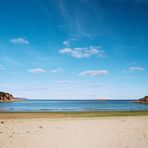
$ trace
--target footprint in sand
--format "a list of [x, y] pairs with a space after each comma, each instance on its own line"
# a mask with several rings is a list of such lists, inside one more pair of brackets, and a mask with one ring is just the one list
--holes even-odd
[[63, 129], [63, 127], [58, 127], [55, 129]]

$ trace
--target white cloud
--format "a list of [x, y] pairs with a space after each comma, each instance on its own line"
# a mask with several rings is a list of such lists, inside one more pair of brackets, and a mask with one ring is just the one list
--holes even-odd
[[41, 68], [36, 68], [32, 69], [27, 70], [32, 73], [45, 73], [47, 71], [45, 69]]
[[70, 46], [71, 42], [76, 41], [78, 40], [75, 38], [70, 38], [72, 39], [68, 39], [64, 41], [63, 40], [63, 45], [68, 46]]
[[134, 66], [133, 67], [129, 67], [129, 71], [142, 71], [146, 70], [142, 67]]
[[52, 69], [51, 72], [55, 73], [62, 72], [64, 71], [60, 68], [54, 68], [56, 69]]
[[99, 57], [103, 57], [105, 56], [103, 50], [102, 51], [101, 47], [95, 46], [88, 46], [90, 47], [78, 48], [67, 48], [69, 47], [65, 48], [62, 49], [58, 52], [62, 54], [71, 55], [72, 57], [79, 58], [88, 58], [94, 55], [95, 55]]
[[11, 43], [16, 44], [29, 44], [29, 41], [24, 38], [14, 38], [10, 40]]
[[108, 73], [108, 71], [106, 70], [87, 70], [89, 71], [84, 71], [79, 74], [79, 75], [84, 76], [101, 76], [109, 74]]

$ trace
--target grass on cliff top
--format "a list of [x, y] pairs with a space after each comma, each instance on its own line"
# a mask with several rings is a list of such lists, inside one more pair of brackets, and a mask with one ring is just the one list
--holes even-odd
[[78, 117], [107, 117], [124, 116], [148, 116], [148, 111], [99, 111], [97, 112], [0, 112], [0, 119], [4, 119], [3, 118], [7, 119], [24, 118], [62, 118], [71, 117], [69, 118]]

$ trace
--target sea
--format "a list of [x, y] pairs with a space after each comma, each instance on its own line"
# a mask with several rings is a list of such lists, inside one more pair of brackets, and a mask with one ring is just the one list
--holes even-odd
[[99, 111], [137, 111], [148, 110], [148, 104], [144, 104], [136, 103], [131, 100], [24, 100], [26, 101], [18, 102], [0, 103], [0, 112], [83, 112], [88, 111], [86, 112]]

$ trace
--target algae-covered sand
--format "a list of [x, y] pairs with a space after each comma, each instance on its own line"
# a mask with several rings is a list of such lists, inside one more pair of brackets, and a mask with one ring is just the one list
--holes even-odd
[[68, 117], [72, 118], [77, 117], [91, 117], [89, 118], [96, 117], [102, 117], [119, 116], [148, 116], [148, 111], [99, 111], [95, 112], [0, 112], [0, 119], [12, 119], [21, 118], [19, 119], [28, 118], [64, 118]]

